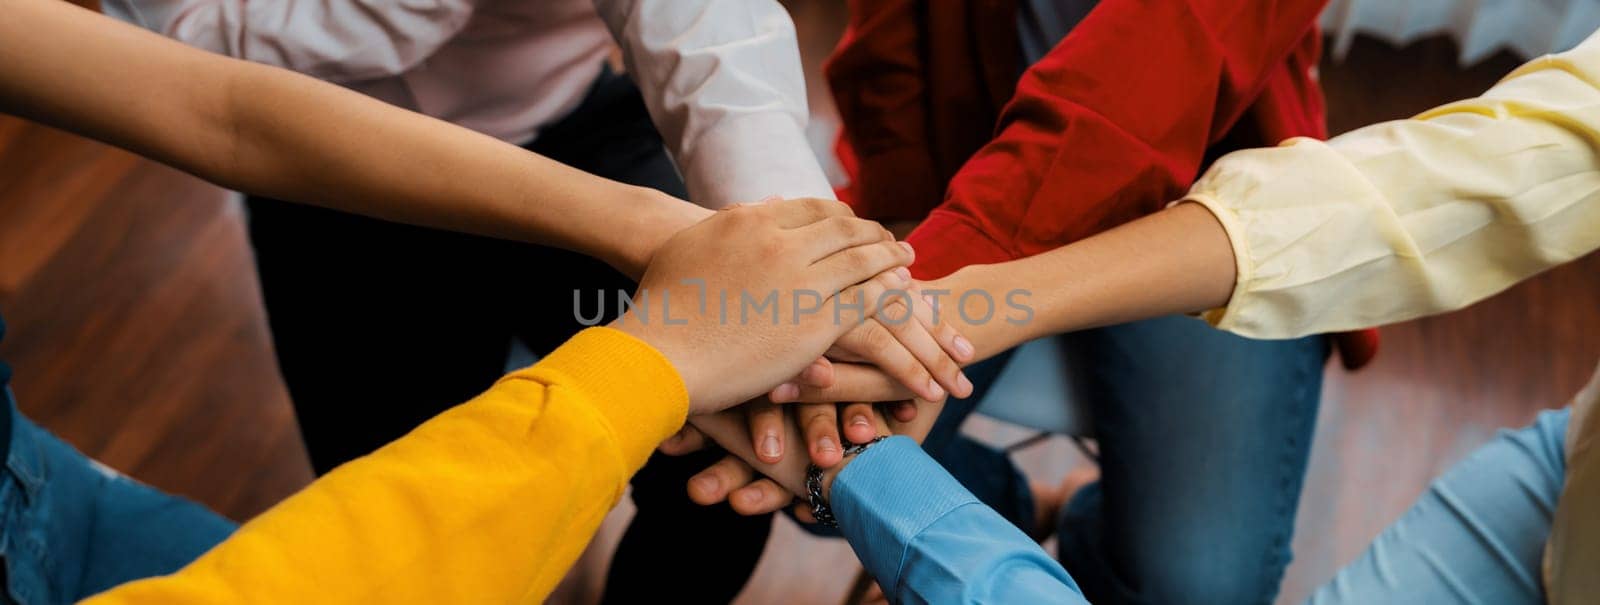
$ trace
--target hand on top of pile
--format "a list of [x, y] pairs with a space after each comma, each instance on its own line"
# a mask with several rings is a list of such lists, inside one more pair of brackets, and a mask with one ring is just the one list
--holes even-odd
[[[860, 443], [890, 431], [925, 433], [937, 415], [918, 408], [941, 405], [947, 395], [967, 396], [973, 388], [960, 366], [973, 358], [973, 346], [948, 325], [937, 321], [905, 269], [915, 254], [876, 223], [855, 218], [843, 203], [802, 198], [729, 208], [675, 235], [654, 254], [629, 312], [612, 325], [651, 343], [677, 367], [690, 394], [692, 415], [712, 414], [748, 400], [740, 409], [690, 419], [728, 449], [762, 469], [782, 474], [786, 485], [812, 461], [825, 468], [839, 464], [845, 443]], [[707, 473], [726, 473], [725, 490], [696, 495], [696, 500], [722, 499], [754, 471], [732, 459]], [[819, 404], [816, 396], [835, 392], [893, 394], [899, 401], [883, 404]], [[690, 429], [662, 447], [679, 452], [703, 440], [700, 433]], [[769, 480], [750, 489], [775, 501], [783, 490]], [[787, 443], [805, 443], [810, 456], [784, 456]], [[800, 400], [810, 402], [794, 406], [774, 405]], [[748, 476], [735, 486], [740, 469]]]

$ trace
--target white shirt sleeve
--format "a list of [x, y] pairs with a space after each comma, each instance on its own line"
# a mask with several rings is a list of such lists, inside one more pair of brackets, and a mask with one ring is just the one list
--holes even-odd
[[597, 9], [623, 50], [627, 68], [639, 86], [650, 113], [686, 181], [692, 201], [714, 209], [734, 203], [757, 201], [767, 196], [833, 198], [833, 192], [804, 134], [809, 113], [795, 30], [787, 11], [774, 0], [594, 0]]
[[394, 76], [415, 67], [458, 33], [473, 15], [473, 0], [277, 0], [250, 2], [243, 0], [102, 0], [103, 13], [203, 49], [232, 57], [286, 68], [326, 80], [343, 83]]
[[1324, 142], [1295, 138], [1276, 148], [1242, 151], [1221, 158], [1193, 187], [1187, 200], [1202, 203], [1215, 214], [1231, 238], [1238, 269], [1237, 284], [1227, 307], [1205, 314], [1219, 328], [1254, 337], [1279, 338], [1368, 327], [1458, 309], [1493, 295], [1526, 278], [1600, 248], [1600, 34], [1569, 52], [1537, 59], [1519, 68], [1482, 96], [1433, 109], [1414, 118], [1365, 127]]

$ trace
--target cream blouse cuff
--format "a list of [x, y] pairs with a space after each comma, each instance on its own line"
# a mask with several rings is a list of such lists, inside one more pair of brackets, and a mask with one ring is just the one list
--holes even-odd
[[1210, 209], [1228, 233], [1238, 265], [1237, 285], [1227, 306], [1202, 315], [1219, 328], [1254, 338], [1284, 338], [1369, 327], [1457, 309], [1492, 295], [1543, 270], [1570, 261], [1600, 247], [1600, 53], [1600, 37], [1593, 37], [1575, 50], [1528, 63], [1480, 97], [1440, 107], [1413, 118], [1369, 126], [1324, 142], [1299, 137], [1274, 148], [1240, 151], [1219, 159], [1184, 198]]

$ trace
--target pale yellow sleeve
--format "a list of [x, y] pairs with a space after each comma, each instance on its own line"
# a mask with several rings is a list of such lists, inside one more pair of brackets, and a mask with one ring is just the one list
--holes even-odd
[[1295, 138], [1276, 148], [1243, 151], [1223, 157], [1195, 184], [1186, 200], [1201, 203], [1218, 217], [1231, 238], [1238, 267], [1237, 285], [1227, 306], [1204, 314], [1216, 327], [1251, 337], [1280, 338], [1369, 327], [1457, 309], [1487, 297], [1545, 269], [1570, 261], [1600, 246], [1600, 36], [1594, 36], [1571, 52], [1540, 58], [1521, 67], [1481, 97], [1444, 106], [1413, 118], [1369, 126], [1325, 142]]
[[[593, 327], [581, 333], [537, 365], [505, 377], [484, 394], [437, 417], [377, 452], [344, 465], [240, 528], [235, 535], [174, 575], [126, 584], [92, 599], [92, 603], [487, 603], [542, 602], [577, 557], [654, 447], [684, 423], [688, 394], [671, 364], [650, 346], [620, 331]], [[412, 376], [374, 377], [405, 381]]]

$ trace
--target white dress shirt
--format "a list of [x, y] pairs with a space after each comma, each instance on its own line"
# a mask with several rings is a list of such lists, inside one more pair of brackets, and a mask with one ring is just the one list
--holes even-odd
[[535, 139], [542, 128], [577, 108], [599, 73], [615, 39], [657, 125], [688, 186], [693, 201], [714, 208], [771, 195], [832, 197], [832, 191], [804, 135], [808, 110], [794, 27], [786, 11], [774, 0], [273, 0], [102, 0], [105, 13], [213, 52], [303, 72], [389, 102], [518, 144]]

